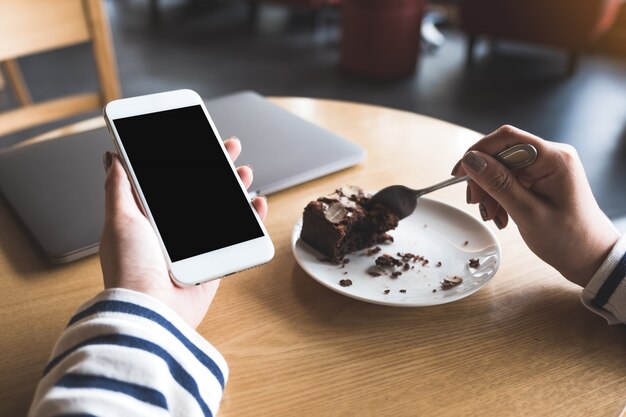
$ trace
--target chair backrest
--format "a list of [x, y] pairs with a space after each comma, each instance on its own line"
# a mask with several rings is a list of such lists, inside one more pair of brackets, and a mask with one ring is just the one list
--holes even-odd
[[[0, 0], [0, 62], [9, 82], [13, 86], [21, 106], [14, 109], [0, 113], [0, 137], [34, 127], [58, 121], [81, 114], [100, 110], [109, 101], [120, 97], [121, 93], [109, 24], [102, 0]], [[21, 57], [79, 44], [90, 42], [98, 77], [99, 90], [56, 98], [40, 102], [32, 102], [27, 86], [22, 77], [17, 60]]]
[[613, 24], [623, 0], [586, 0], [582, 1], [560, 0], [515, 0], [511, 1], [493, 0], [461, 0], [459, 4], [462, 29], [468, 33], [498, 38], [532, 42], [560, 47], [575, 51], [582, 51], [609, 29]]

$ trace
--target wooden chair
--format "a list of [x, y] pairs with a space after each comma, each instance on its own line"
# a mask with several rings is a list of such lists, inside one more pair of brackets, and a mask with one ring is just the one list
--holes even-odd
[[[10, 59], [0, 63], [0, 69], [6, 73], [7, 80], [11, 87], [16, 98], [21, 106], [26, 106], [32, 104], [32, 99], [29, 91], [26, 85], [18, 62], [14, 59]], [[0, 89], [3, 87], [4, 81], [0, 82]], [[0, 77], [3, 75], [0, 72]]]
[[[101, 110], [105, 103], [121, 96], [120, 86], [108, 19], [102, 0], [0, 0], [0, 61], [6, 80], [14, 92], [19, 103], [19, 107], [0, 113], [0, 147], [2, 147], [2, 137], [28, 129], [61, 121], [79, 115]], [[62, 48], [83, 43], [91, 43], [98, 80], [98, 90], [56, 98], [40, 102], [33, 102], [29, 90], [20, 70], [18, 58]], [[21, 146], [102, 125], [102, 117], [97, 117], [68, 125], [20, 142], [12, 147]]]
[[468, 35], [467, 64], [472, 64], [474, 47], [477, 36], [486, 36], [491, 38], [531, 43], [565, 49], [568, 53], [567, 75], [572, 75], [576, 68], [579, 55], [611, 28], [618, 13], [622, 0], [583, 0], [574, 2], [570, 0], [459, 0], [461, 29]]

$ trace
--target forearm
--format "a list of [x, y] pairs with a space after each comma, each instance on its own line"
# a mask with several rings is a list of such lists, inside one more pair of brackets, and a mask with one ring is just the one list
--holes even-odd
[[228, 373], [227, 365], [220, 353], [166, 306], [153, 298], [137, 292], [121, 289], [105, 290], [79, 309], [56, 344], [38, 387], [28, 416], [71, 414], [155, 416], [159, 415], [208, 416], [217, 414]]
[[611, 324], [626, 324], [626, 235], [624, 235], [616, 244], [608, 256], [583, 290], [581, 298], [585, 306], [591, 310], [602, 316]]

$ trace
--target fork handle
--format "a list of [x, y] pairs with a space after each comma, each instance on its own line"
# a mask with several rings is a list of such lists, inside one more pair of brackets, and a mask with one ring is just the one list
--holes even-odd
[[518, 144], [506, 149], [495, 156], [495, 159], [502, 163], [510, 169], [513, 170], [527, 166], [531, 164], [536, 160], [537, 154], [536, 148], [530, 144]]
[[[537, 159], [537, 150], [532, 144], [518, 144], [505, 149], [493, 157], [511, 170], [515, 170], [532, 164]], [[461, 181], [453, 181], [447, 180], [451, 182], [446, 182], [446, 185], [450, 185]], [[456, 178], [459, 180], [466, 180], [470, 177], [466, 175], [467, 176]]]
[[[530, 165], [536, 160], [537, 154], [537, 150], [533, 145], [527, 144], [518, 144], [506, 149], [495, 156], [496, 159], [512, 170], [518, 169]], [[424, 189], [420, 190], [420, 195], [426, 194], [444, 187], [468, 180], [470, 176], [466, 176], [460, 177], [453, 177]]]
[[460, 177], [453, 177], [431, 186], [423, 189], [419, 190], [418, 197], [421, 195], [426, 194], [444, 187], [468, 180], [470, 176], [466, 176]]

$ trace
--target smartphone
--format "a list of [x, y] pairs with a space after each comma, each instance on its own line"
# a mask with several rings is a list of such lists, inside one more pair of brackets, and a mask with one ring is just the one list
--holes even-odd
[[181, 286], [195, 285], [269, 262], [274, 257], [274, 246], [268, 233], [252, 204], [250, 196], [238, 175], [214, 124], [200, 96], [192, 90], [182, 89], [110, 101], [104, 108], [104, 118], [132, 185], [137, 199], [158, 237], [173, 281]]

